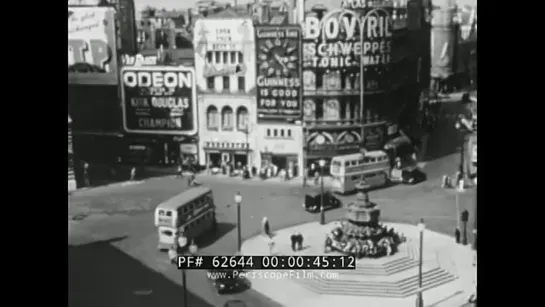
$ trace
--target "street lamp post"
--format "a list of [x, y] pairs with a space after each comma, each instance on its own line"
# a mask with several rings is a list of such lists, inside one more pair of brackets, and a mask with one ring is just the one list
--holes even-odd
[[419, 266], [418, 275], [419, 289], [417, 293], [416, 303], [416, 307], [423, 307], [424, 305], [422, 291], [423, 291], [422, 286], [423, 288], [423, 272], [422, 274], [423, 266], [423, 239], [425, 227], [424, 220], [425, 219], [421, 218], [420, 221], [417, 226], [419, 233]]
[[[183, 297], [184, 305], [182, 306], [186, 307], [188, 306], [187, 299], [188, 295], [187, 286], [186, 270], [184, 269], [182, 269], [182, 280], [183, 284], [184, 298]], [[189, 254], [191, 255], [195, 255], [197, 252], [198, 248], [193, 241], [189, 247]]]
[[234, 197], [234, 200], [237, 206], [237, 249], [239, 253], [241, 250], [241, 207], [242, 197], [240, 193], [241, 192], [237, 192]]
[[323, 158], [319, 162], [320, 169], [321, 183], [321, 192], [320, 211], [320, 223], [321, 225], [325, 225], [325, 221], [324, 202], [324, 169], [326, 162]]

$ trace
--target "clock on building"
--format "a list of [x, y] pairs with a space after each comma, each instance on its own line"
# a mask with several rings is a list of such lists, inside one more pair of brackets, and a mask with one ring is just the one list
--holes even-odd
[[298, 54], [298, 48], [297, 41], [288, 39], [276, 38], [274, 39], [268, 39], [263, 41], [258, 51], [258, 66], [261, 74], [267, 77], [293, 77], [297, 76], [297, 64], [299, 59]]

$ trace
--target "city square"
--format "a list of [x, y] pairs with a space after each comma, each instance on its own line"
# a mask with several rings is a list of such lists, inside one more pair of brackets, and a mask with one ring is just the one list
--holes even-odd
[[[68, 5], [69, 48], [68, 211], [69, 306], [80, 307], [113, 306], [256, 307], [264, 306], [309, 307], [343, 306], [394, 307], [476, 307], [477, 272], [477, 152], [476, 1], [339, 1], [321, 0], [221, 2], [195, 1], [163, 5], [143, 0], [73, 0]], [[222, 270], [177, 268], [178, 256], [350, 256], [357, 260], [352, 270]]]

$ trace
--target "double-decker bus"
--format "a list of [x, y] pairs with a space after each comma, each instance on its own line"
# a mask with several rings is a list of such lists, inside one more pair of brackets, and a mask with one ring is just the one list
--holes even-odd
[[343, 194], [354, 191], [357, 184], [363, 181], [370, 188], [382, 186], [386, 185], [390, 179], [391, 167], [388, 155], [383, 151], [366, 151], [368, 152], [338, 156], [332, 159], [330, 172], [333, 178], [332, 191]]
[[155, 211], [155, 225], [157, 228], [159, 240], [158, 249], [162, 250], [167, 249], [174, 244], [174, 241], [177, 236], [182, 236], [186, 238], [188, 242], [196, 238], [209, 231], [215, 231], [217, 225], [212, 190], [207, 187], [200, 186], [191, 188], [158, 205]]

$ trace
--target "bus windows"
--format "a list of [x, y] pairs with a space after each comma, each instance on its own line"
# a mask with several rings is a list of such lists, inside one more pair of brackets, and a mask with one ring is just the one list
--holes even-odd
[[172, 211], [166, 211], [166, 216], [168, 217], [172, 217]]
[[362, 178], [359, 176], [352, 176], [351, 180], [356, 181], [358, 181]]
[[173, 232], [169, 230], [164, 230], [160, 232], [162, 233], [162, 234], [169, 237], [173, 235]]
[[358, 164], [360, 165], [364, 164], [364, 159], [360, 159], [359, 161], [358, 159]]
[[345, 162], [345, 167], [349, 167], [350, 166], [350, 162], [348, 161]]
[[368, 157], [364, 157], [363, 160], [364, 165], [365, 164], [370, 163], [370, 158]]
[[358, 161], [354, 161], [356, 160], [352, 161], [351, 162], [351, 166], [357, 166], [358, 165]]
[[182, 210], [182, 215], [185, 215], [187, 213], [188, 209], [186, 206], [184, 206], [180, 209], [182, 209], [181, 212]]
[[164, 216], [165, 214], [166, 213], [162, 210], [159, 210], [158, 214], [161, 216]]

